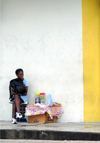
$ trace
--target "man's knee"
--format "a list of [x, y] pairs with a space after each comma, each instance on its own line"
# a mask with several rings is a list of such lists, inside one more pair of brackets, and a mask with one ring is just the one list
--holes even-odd
[[14, 97], [15, 101], [16, 99], [20, 99], [19, 95], [15, 95]]

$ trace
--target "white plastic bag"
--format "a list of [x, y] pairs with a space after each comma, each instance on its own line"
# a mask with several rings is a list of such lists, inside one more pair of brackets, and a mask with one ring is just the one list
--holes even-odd
[[52, 106], [53, 104], [53, 102], [51, 94], [48, 94], [47, 97], [47, 104], [48, 106]]

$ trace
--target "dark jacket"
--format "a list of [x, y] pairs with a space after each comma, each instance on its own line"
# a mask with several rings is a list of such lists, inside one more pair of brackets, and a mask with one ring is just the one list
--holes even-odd
[[22, 80], [21, 80], [17, 78], [16, 79], [12, 79], [10, 82], [9, 87], [10, 97], [8, 98], [12, 99], [13, 96], [12, 91], [13, 91], [18, 94], [24, 94], [26, 91], [25, 87]]

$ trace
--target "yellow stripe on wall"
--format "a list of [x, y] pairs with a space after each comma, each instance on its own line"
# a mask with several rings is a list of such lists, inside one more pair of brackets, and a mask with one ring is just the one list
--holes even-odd
[[82, 0], [82, 11], [83, 29], [83, 60], [84, 84], [84, 122], [100, 122], [100, 76], [100, 54], [100, 0]]

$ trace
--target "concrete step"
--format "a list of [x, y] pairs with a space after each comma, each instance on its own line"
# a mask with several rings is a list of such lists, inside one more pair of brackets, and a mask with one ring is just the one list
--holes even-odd
[[1, 123], [0, 130], [0, 138], [3, 139], [25, 139], [42, 140], [84, 140], [91, 141], [89, 140], [96, 141], [100, 141], [100, 123], [60, 123], [42, 124], [35, 124], [23, 123], [19, 123], [15, 125], [11, 124], [11, 122], [0, 122]]

